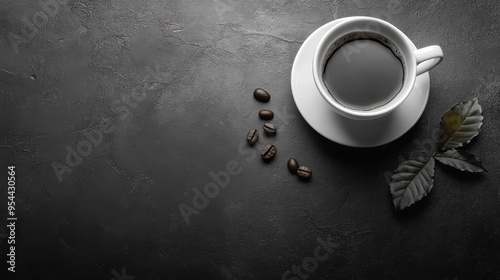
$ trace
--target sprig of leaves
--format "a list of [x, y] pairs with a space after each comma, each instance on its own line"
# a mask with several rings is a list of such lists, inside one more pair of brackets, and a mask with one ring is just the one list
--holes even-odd
[[394, 205], [397, 210], [402, 210], [417, 202], [427, 195], [431, 190], [433, 186], [435, 160], [444, 164], [455, 168], [461, 171], [465, 171], [474, 173], [478, 173], [486, 171], [481, 162], [472, 154], [458, 149], [469, 143], [474, 137], [478, 135], [483, 122], [482, 110], [477, 98], [474, 99], [455, 105], [449, 111], [445, 113], [441, 119], [440, 126], [441, 131], [436, 152], [435, 150], [429, 158], [418, 158], [415, 160], [408, 160], [399, 165], [391, 178], [390, 187]]

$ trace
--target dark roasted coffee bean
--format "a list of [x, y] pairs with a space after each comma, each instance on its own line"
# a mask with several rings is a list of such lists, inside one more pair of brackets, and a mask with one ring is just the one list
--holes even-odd
[[309, 180], [311, 178], [312, 174], [312, 170], [309, 168], [305, 166], [300, 166], [297, 171], [297, 175], [298, 175], [300, 179], [305, 180]]
[[253, 129], [249, 131], [247, 135], [247, 141], [250, 145], [254, 145], [257, 141], [259, 136], [259, 132], [255, 129]]
[[267, 135], [271, 135], [271, 136], [276, 134], [276, 130], [277, 130], [275, 126], [271, 123], [265, 123], [263, 127], [264, 130]]
[[269, 101], [271, 96], [270, 95], [266, 90], [260, 88], [256, 88], [254, 92], [254, 98], [259, 101], [262, 102], [267, 102]]
[[293, 158], [290, 158], [287, 163], [287, 166], [289, 170], [291, 173], [296, 174], [299, 167], [299, 164], [297, 160]]
[[271, 161], [275, 156], [277, 152], [277, 148], [274, 145], [270, 144], [266, 144], [261, 151], [261, 157], [266, 161]]
[[273, 119], [274, 115], [274, 113], [272, 111], [267, 109], [264, 109], [259, 111], [259, 115], [260, 119], [265, 120], [269, 120]]

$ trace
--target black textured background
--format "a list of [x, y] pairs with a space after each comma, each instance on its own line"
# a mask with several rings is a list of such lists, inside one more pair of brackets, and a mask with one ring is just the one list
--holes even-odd
[[[270, 1], [164, 1], [92, 1], [76, 0], [14, 1], [0, 0], [0, 123], [1, 225], [7, 222], [6, 175], [8, 164], [17, 166], [16, 274], [6, 273], [7, 228], [0, 226], [1, 273], [11, 279], [163, 279], [282, 279], [282, 274], [313, 254], [319, 237], [334, 249], [307, 279], [500, 279], [499, 145], [499, 63], [500, 5], [497, 0], [479, 1], [365, 1], [361, 0], [311, 1], [278, 0]], [[445, 60], [431, 72], [431, 93], [427, 108], [416, 126], [400, 139], [382, 147], [370, 149], [347, 148], [324, 139], [306, 124], [292, 100], [289, 71], [302, 41], [318, 27], [334, 19], [354, 15], [375, 16], [390, 21], [408, 35], [418, 48], [437, 43], [445, 52]], [[429, 196], [403, 213], [395, 213], [384, 174], [394, 170], [400, 162], [421, 152], [442, 115], [452, 105], [478, 96], [485, 118], [481, 134], [467, 147], [482, 160], [489, 173], [478, 176], [466, 175], [437, 165], [434, 188]], [[192, 206], [193, 188], [200, 190], [213, 180], [208, 173], [225, 170], [228, 162], [240, 164], [241, 170], [198, 215], [192, 215], [188, 226], [178, 210], [181, 203]], [[115, 130], [104, 135], [103, 141], [59, 180], [51, 165], [66, 164], [67, 148], [75, 149], [88, 132], [98, 129], [105, 122]], [[255, 149], [243, 144], [248, 129], [262, 127], [256, 112], [266, 107], [274, 110], [279, 131], [275, 139], [263, 136]], [[313, 180], [305, 184], [287, 172], [286, 159], [292, 156], [313, 169]], [[268, 141], [279, 147], [276, 160], [266, 165], [254, 154]], [[270, 90], [273, 99], [266, 105], [256, 102], [251, 95], [256, 86]], [[44, 3], [52, 3], [52, 9], [44, 10]]]

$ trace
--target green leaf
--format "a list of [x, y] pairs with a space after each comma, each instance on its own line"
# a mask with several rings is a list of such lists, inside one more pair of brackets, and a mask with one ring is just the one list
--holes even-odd
[[393, 202], [396, 209], [403, 210], [421, 199], [429, 193], [433, 186], [433, 182], [435, 162], [433, 157], [426, 159], [421, 157], [416, 160], [409, 160], [402, 163], [391, 177], [390, 190], [393, 197]]
[[446, 150], [460, 147], [470, 142], [470, 140], [479, 134], [479, 130], [482, 124], [483, 119], [481, 106], [479, 105], [477, 98], [456, 105], [443, 115], [440, 125], [441, 129], [440, 144], [440, 150]]
[[462, 171], [466, 171], [475, 173], [480, 172], [486, 171], [481, 162], [472, 154], [465, 151], [461, 151], [453, 149], [435, 155], [435, 159], [442, 163], [453, 167]]

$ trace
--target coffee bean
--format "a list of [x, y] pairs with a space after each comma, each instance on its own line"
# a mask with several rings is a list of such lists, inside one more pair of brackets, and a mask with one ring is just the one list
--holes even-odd
[[264, 109], [259, 111], [259, 115], [260, 119], [265, 120], [269, 120], [273, 119], [274, 115], [274, 113], [272, 111], [267, 109]]
[[254, 98], [259, 101], [264, 103], [269, 101], [271, 96], [270, 95], [266, 90], [259, 88], [258, 88], [254, 90]]
[[291, 173], [296, 174], [299, 167], [299, 164], [297, 160], [293, 158], [290, 158], [287, 163], [287, 166], [289, 170]]
[[263, 127], [264, 130], [266, 134], [272, 136], [276, 134], [276, 130], [277, 130], [275, 126], [271, 123], [265, 123]]
[[247, 141], [250, 145], [254, 145], [257, 141], [259, 137], [259, 132], [255, 129], [253, 129], [249, 131], [247, 135]]
[[271, 161], [275, 156], [277, 152], [277, 148], [274, 145], [270, 144], [266, 144], [261, 151], [261, 157], [266, 161]]
[[298, 175], [300, 179], [305, 180], [309, 180], [311, 178], [312, 174], [312, 170], [309, 168], [305, 166], [300, 166], [297, 171], [297, 175]]

